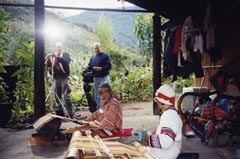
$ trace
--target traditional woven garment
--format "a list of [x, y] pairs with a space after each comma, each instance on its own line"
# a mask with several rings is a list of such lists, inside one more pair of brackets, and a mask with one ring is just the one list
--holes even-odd
[[66, 134], [67, 133], [72, 133], [76, 131], [79, 131], [84, 132], [88, 130], [91, 130], [91, 135], [94, 136], [98, 135], [98, 136], [106, 138], [107, 137], [113, 136], [116, 134], [123, 134], [122, 127], [122, 109], [117, 99], [112, 97], [111, 96], [108, 100], [104, 101], [101, 103], [101, 107], [95, 112], [88, 117], [84, 122], [91, 122], [93, 121], [98, 123], [98, 127], [92, 127], [88, 124], [84, 124], [84, 125], [62, 131], [62, 133]]
[[160, 124], [158, 126], [156, 133], [156, 135], [151, 135], [149, 141], [149, 146], [150, 144], [149, 150], [152, 155], [153, 156], [157, 159], [157, 158], [166, 159], [176, 159], [180, 152], [182, 144], [182, 122], [176, 110], [171, 109], [167, 109], [169, 110], [164, 111], [162, 115], [160, 120]]
[[104, 129], [106, 129], [110, 131], [113, 131], [113, 133], [117, 133], [122, 132], [122, 109], [117, 99], [113, 98], [110, 98], [110, 99], [101, 103], [100, 109], [99, 109], [87, 118], [86, 121], [92, 121], [96, 120], [100, 122], [100, 124], [99, 128]]

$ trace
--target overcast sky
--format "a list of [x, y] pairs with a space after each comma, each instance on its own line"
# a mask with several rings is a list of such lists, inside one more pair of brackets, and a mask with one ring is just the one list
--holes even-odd
[[[121, 8], [125, 7], [132, 6], [134, 5], [127, 2], [124, 2], [124, 0], [88, 0], [45, 0], [45, 5], [53, 5], [58, 6], [73, 7], [90, 8], [114, 8], [119, 7]], [[78, 10], [74, 10], [58, 9], [54, 9], [55, 12], [60, 12], [66, 16], [68, 16], [78, 14], [82, 12], [83, 11]]]

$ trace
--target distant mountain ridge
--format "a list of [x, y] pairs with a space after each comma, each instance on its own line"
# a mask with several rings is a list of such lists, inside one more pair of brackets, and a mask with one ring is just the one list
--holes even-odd
[[[128, 47], [132, 47], [136, 48], [137, 47], [137, 43], [136, 38], [134, 34], [134, 18], [136, 14], [145, 14], [143, 13], [122, 12], [96, 11], [85, 11], [80, 14], [69, 17], [67, 19], [73, 23], [81, 25], [81, 26], [90, 31], [96, 28], [98, 20], [101, 15], [105, 16], [110, 22], [112, 26], [113, 36], [114, 39], [117, 44], [123, 46]], [[131, 10], [129, 9], [136, 10], [136, 9], [140, 10], [142, 8], [136, 7], [129, 7], [125, 9], [127, 10]]]

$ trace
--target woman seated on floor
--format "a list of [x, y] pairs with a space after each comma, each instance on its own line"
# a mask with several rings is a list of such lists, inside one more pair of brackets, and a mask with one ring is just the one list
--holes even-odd
[[182, 121], [177, 111], [174, 106], [175, 100], [175, 92], [173, 88], [171, 86], [167, 85], [163, 85], [156, 91], [154, 101], [163, 112], [160, 119], [160, 122], [155, 133], [152, 133], [148, 132], [148, 134], [145, 138], [143, 142], [144, 145], [149, 147], [146, 147], [154, 158], [159, 159], [157, 158], [166, 159], [176, 159], [180, 152], [182, 144]]
[[80, 131], [90, 130], [92, 136], [98, 135], [101, 137], [105, 137], [110, 136], [114, 134], [117, 134], [122, 133], [122, 109], [119, 102], [115, 97], [109, 84], [106, 83], [101, 85], [99, 89], [99, 93], [101, 97], [101, 103], [100, 108], [88, 117], [84, 121], [80, 122], [85, 126], [81, 127]]

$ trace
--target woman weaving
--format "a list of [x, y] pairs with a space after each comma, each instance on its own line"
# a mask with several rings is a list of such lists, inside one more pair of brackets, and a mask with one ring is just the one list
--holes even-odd
[[83, 121], [80, 122], [85, 125], [79, 129], [81, 130], [79, 131], [90, 130], [91, 130], [91, 135], [93, 136], [98, 135], [101, 137], [105, 137], [113, 135], [113, 134], [117, 134], [122, 133], [122, 109], [118, 100], [115, 98], [111, 88], [109, 84], [106, 83], [101, 85], [99, 89], [99, 93], [102, 99], [101, 102], [100, 108], [88, 117]]

